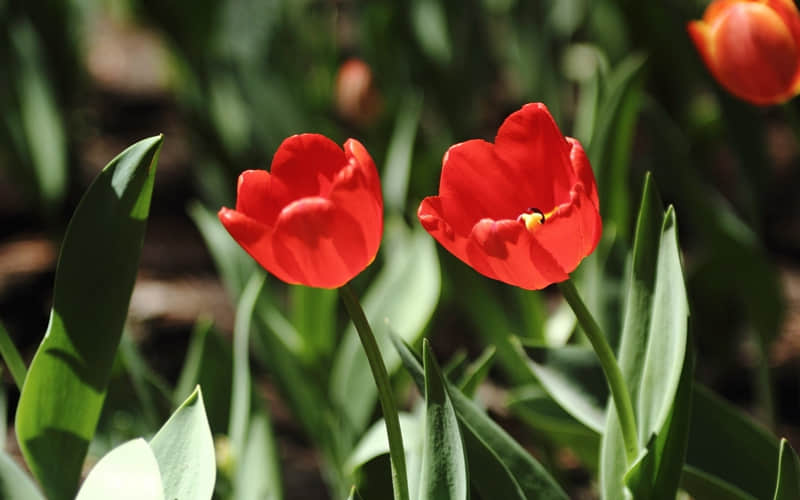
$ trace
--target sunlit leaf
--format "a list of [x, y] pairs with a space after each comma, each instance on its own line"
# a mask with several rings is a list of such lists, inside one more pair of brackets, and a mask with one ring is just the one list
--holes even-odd
[[151, 440], [150, 445], [158, 462], [164, 488], [164, 497], [168, 499], [183, 499], [208, 500], [213, 494], [216, 477], [216, 470], [214, 445], [204, 407], [201, 391], [199, 386], [172, 415]]
[[112, 365], [120, 339], [135, 278], [149, 209], [157, 158], [163, 137], [158, 136], [135, 143], [109, 163], [90, 186], [74, 213], [63, 242], [55, 279], [53, 306], [48, 329], [28, 371], [16, 414], [17, 438], [27, 463], [50, 499], [72, 498], [76, 492], [84, 457], [99, 417]]
[[144, 439], [140, 438], [127, 442], [115, 448], [101, 459], [89, 473], [75, 500], [106, 500], [111, 498], [122, 500], [161, 500], [165, 498], [158, 464], [151, 448]]

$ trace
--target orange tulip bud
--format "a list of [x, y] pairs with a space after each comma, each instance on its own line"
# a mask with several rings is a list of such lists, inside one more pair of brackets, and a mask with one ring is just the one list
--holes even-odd
[[345, 119], [364, 125], [371, 123], [379, 113], [381, 105], [381, 99], [375, 86], [370, 66], [360, 59], [353, 58], [344, 62], [339, 69], [336, 80], [335, 95], [335, 100], [338, 113]]
[[781, 103], [800, 93], [800, 14], [792, 0], [716, 0], [707, 7], [702, 20], [689, 22], [688, 28], [689, 33], [705, 63], [718, 82], [734, 95], [757, 105], [768, 105]]

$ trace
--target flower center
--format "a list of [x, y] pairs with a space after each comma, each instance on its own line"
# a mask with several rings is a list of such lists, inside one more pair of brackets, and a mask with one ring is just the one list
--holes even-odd
[[528, 231], [535, 231], [538, 227], [542, 225], [556, 212], [556, 208], [545, 214], [539, 209], [534, 207], [530, 207], [517, 217], [517, 221], [523, 223]]

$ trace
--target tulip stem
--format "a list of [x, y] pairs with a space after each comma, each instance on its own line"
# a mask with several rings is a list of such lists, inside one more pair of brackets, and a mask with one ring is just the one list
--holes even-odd
[[409, 500], [409, 495], [404, 451], [401, 430], [399, 422], [398, 413], [390, 383], [389, 376], [372, 330], [357, 297], [348, 284], [339, 287], [340, 295], [347, 311], [355, 326], [366, 355], [377, 387], [387, 432], [392, 470], [392, 479], [395, 500]]
[[575, 314], [599, 360], [609, 386], [616, 409], [622, 433], [626, 455], [626, 459], [629, 466], [635, 461], [638, 455], [638, 442], [636, 422], [630, 395], [625, 381], [614, 354], [607, 341], [604, 333], [586, 306], [572, 280], [570, 279], [558, 284], [565, 299]]

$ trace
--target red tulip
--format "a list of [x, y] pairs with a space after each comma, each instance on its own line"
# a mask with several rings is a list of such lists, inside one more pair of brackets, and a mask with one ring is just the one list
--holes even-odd
[[472, 140], [452, 146], [444, 156], [439, 195], [425, 198], [419, 207], [418, 216], [425, 229], [450, 252], [485, 276], [527, 289], [541, 289], [552, 283], [563, 281], [596, 246], [602, 233], [596, 184], [587, 156], [577, 140], [563, 136], [544, 104], [527, 104], [507, 118], [500, 128], [494, 144], [481, 140]]
[[247, 170], [239, 176], [236, 209], [222, 208], [219, 213], [220, 220], [234, 239], [262, 266], [280, 279], [289, 283], [324, 288], [333, 288], [341, 286], [358, 274], [373, 261], [380, 243], [383, 227], [383, 203], [378, 173], [368, 152], [357, 140], [349, 139], [344, 145], [344, 150], [323, 135], [303, 134], [287, 138], [280, 146], [273, 159], [270, 172], [263, 170]]
[[719, 83], [735, 95], [756, 105], [768, 105], [781, 103], [800, 93], [800, 16], [793, 0], [716, 0], [709, 5], [701, 21], [693, 21], [688, 24], [688, 31], [705, 63]]

